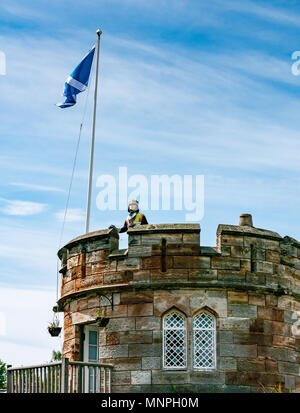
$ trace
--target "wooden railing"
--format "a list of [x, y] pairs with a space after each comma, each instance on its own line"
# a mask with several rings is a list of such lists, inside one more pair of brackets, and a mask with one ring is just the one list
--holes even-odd
[[7, 367], [7, 393], [111, 393], [111, 375], [112, 365], [95, 362], [88, 362], [70, 361], [66, 358], [59, 362], [32, 366], [20, 367], [16, 368], [12, 367]]

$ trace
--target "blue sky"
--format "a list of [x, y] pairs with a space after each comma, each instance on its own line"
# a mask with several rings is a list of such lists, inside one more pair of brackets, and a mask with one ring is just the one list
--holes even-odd
[[[77, 106], [60, 111], [54, 104], [60, 101], [65, 79], [96, 40], [96, 28], [102, 29], [95, 159], [95, 177], [101, 174], [117, 175], [119, 166], [127, 166], [129, 174], [205, 175], [205, 213], [201, 223], [201, 245], [215, 245], [215, 234], [218, 223], [237, 224], [240, 213], [252, 212], [255, 225], [300, 239], [299, 204], [299, 151], [300, 76], [291, 74], [292, 52], [299, 50], [300, 4], [296, 1], [272, 1], [122, 0], [74, 1], [2, 1], [0, 7], [0, 50], [6, 54], [6, 76], [0, 76], [0, 234], [1, 269], [0, 274], [0, 320], [6, 318], [6, 328], [0, 329], [0, 357], [16, 364], [47, 360], [47, 355], [55, 345], [43, 332], [30, 340], [23, 337], [17, 324], [29, 317], [36, 317], [37, 331], [45, 329], [52, 316], [51, 310], [56, 298], [56, 254], [61, 228], [61, 215], [64, 210], [77, 137], [85, 100], [84, 94], [79, 95]], [[84, 232], [84, 215], [87, 185], [92, 98], [90, 93], [70, 205], [71, 210], [63, 238], [64, 242]], [[104, 228], [111, 224], [122, 225], [127, 211], [99, 211], [96, 206], [97, 189], [94, 184], [92, 205], [91, 230]], [[185, 211], [150, 211], [146, 212], [149, 222], [184, 222]], [[23, 304], [22, 318], [12, 319], [14, 291]], [[33, 316], [29, 304], [38, 293], [42, 307], [41, 314]], [[38, 346], [41, 360], [23, 356]]]

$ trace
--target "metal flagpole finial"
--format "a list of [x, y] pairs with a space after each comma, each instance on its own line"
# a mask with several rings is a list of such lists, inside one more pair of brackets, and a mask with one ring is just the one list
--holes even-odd
[[102, 32], [99, 28], [96, 32], [99, 37], [101, 36]]

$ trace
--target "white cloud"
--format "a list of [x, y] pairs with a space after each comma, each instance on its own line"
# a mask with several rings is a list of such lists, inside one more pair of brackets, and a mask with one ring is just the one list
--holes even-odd
[[3, 312], [0, 312], [0, 336], [5, 336], [6, 334], [6, 318]]
[[19, 182], [17, 183], [12, 183], [9, 185], [20, 187], [26, 189], [39, 191], [54, 192], [65, 192], [63, 189], [56, 187], [42, 185], [23, 183], [19, 183]]
[[[66, 222], [79, 222], [84, 221], [85, 217], [85, 214], [83, 210], [79, 208], [70, 208], [72, 209], [68, 209], [66, 216]], [[55, 214], [56, 218], [60, 221], [63, 221], [65, 213], [65, 212], [63, 209]]]
[[52, 338], [48, 333], [47, 329], [48, 325], [52, 320], [53, 315], [52, 308], [55, 304], [56, 299], [54, 291], [26, 289], [19, 289], [0, 287], [0, 311], [5, 316], [6, 322], [6, 333], [5, 337], [0, 337], [0, 358], [5, 362], [16, 366], [20, 365], [37, 364], [50, 361], [52, 353], [52, 349], [61, 349], [62, 338]]
[[0, 197], [0, 201], [4, 202], [5, 205], [2, 207], [0, 209], [3, 213], [8, 215], [23, 216], [33, 215], [38, 214], [45, 210], [45, 209], [47, 205], [45, 204], [34, 202], [15, 200], [8, 200]]

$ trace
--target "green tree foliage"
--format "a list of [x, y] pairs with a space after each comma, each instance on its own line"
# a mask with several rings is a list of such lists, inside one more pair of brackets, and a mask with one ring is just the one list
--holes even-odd
[[6, 381], [7, 383], [6, 376], [7, 376], [6, 369], [6, 364], [0, 360], [0, 389], [6, 389]]
[[60, 351], [57, 351], [53, 350], [52, 353], [52, 357], [51, 362], [61, 361], [62, 359], [62, 355]]

